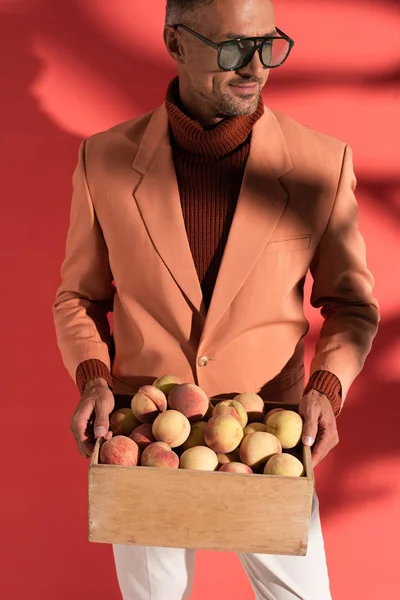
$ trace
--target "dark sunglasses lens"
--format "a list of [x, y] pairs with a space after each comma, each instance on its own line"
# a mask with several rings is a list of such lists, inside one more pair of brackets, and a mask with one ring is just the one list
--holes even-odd
[[254, 53], [254, 43], [250, 40], [244, 40], [240, 42], [233, 41], [223, 45], [220, 51], [219, 60], [220, 67], [227, 70], [240, 68], [247, 63]]
[[[253, 57], [255, 50], [255, 43], [251, 40], [242, 40], [241, 42], [233, 41], [225, 44], [221, 47], [219, 57], [219, 64], [222, 69], [230, 70], [239, 69], [246, 65]], [[284, 62], [288, 55], [290, 50], [290, 44], [286, 39], [280, 38], [268, 39], [262, 44], [261, 53], [262, 64], [267, 68], [272, 68], [278, 66]]]
[[281, 64], [286, 58], [289, 52], [290, 48], [289, 42], [287, 40], [280, 38], [276, 38], [273, 40], [268, 40], [263, 44], [261, 54], [262, 62], [265, 67], [273, 68]]

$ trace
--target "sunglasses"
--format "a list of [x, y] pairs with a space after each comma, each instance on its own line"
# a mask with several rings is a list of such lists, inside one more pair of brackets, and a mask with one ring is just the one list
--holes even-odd
[[251, 62], [257, 50], [263, 67], [268, 69], [280, 67], [287, 59], [295, 43], [293, 40], [282, 31], [276, 28], [277, 33], [269, 36], [259, 37], [239, 38], [216, 43], [212, 41], [182, 24], [173, 25], [174, 29], [181, 28], [218, 51], [218, 67], [224, 71], [232, 71], [240, 69], [244, 67]]

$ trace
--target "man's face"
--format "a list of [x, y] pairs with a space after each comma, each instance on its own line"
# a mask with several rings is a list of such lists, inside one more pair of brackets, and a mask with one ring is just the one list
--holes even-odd
[[[189, 86], [191, 95], [195, 95], [199, 103], [206, 107], [217, 117], [227, 117], [251, 114], [256, 110], [261, 92], [268, 78], [269, 69], [264, 69], [257, 51], [249, 64], [235, 71], [223, 71], [219, 69], [217, 61], [218, 55], [217, 51], [181, 28], [177, 32], [180, 37], [182, 56], [178, 62], [181, 85]], [[261, 37], [273, 32], [275, 28], [273, 4], [271, 0], [217, 0], [199, 9], [197, 32], [214, 42], [219, 42], [240, 37]]]

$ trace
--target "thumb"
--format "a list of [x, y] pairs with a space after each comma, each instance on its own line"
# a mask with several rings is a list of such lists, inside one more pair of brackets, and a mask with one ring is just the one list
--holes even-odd
[[309, 410], [305, 413], [304, 417], [305, 421], [304, 421], [302, 437], [302, 441], [305, 446], [312, 446], [314, 443], [317, 435], [318, 429], [318, 412]]
[[105, 406], [100, 404], [95, 406], [95, 411], [94, 432], [95, 438], [100, 438], [105, 436], [109, 428], [109, 413]]

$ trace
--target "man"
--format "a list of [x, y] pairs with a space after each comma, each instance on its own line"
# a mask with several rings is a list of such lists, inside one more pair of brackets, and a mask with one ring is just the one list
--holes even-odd
[[[81, 453], [89, 457], [96, 437], [108, 436], [109, 416], [117, 399], [129, 398], [143, 385], [168, 372], [201, 386], [210, 397], [257, 391], [265, 400], [297, 404], [305, 421], [303, 443], [313, 445], [314, 466], [338, 443], [336, 420], [352, 383], [361, 370], [378, 327], [378, 305], [372, 294], [373, 279], [366, 265], [365, 246], [358, 229], [351, 150], [344, 143], [300, 125], [288, 117], [263, 106], [261, 92], [271, 71], [286, 61], [294, 42], [276, 27], [270, 0], [169, 0], [164, 38], [167, 50], [178, 66], [179, 77], [168, 86], [165, 104], [150, 113], [89, 138], [82, 146], [76, 171], [66, 255], [54, 310], [58, 342], [66, 366], [82, 395], [70, 425]], [[307, 557], [240, 555], [258, 600], [328, 600], [330, 596], [323, 541], [315, 496]], [[176, 600], [189, 597], [193, 577], [194, 551], [115, 545], [114, 551], [120, 587], [125, 600]], [[324, 322], [311, 367], [311, 376], [304, 388], [303, 339], [309, 327], [303, 312], [303, 284], [309, 268], [313, 277], [312, 305], [322, 309]], [[113, 310], [113, 334], [106, 315]]]

